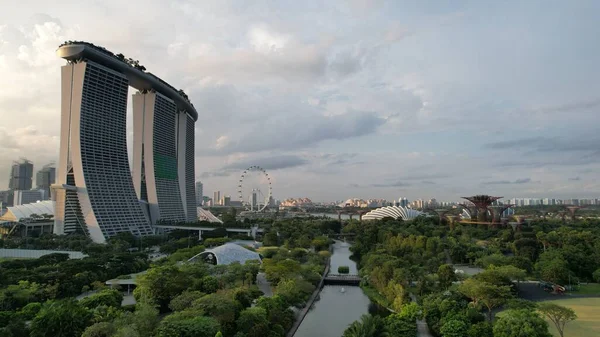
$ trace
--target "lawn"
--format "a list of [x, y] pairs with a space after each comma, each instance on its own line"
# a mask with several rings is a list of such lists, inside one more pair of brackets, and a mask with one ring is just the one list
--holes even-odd
[[[568, 323], [565, 328], [565, 337], [569, 337], [573, 336], [578, 337], [595, 337], [600, 336], [600, 298], [569, 298], [571, 299], [566, 299], [547, 301], [549, 302], [572, 308], [576, 313], [578, 317], [575, 321]], [[548, 321], [551, 333], [555, 336], [559, 336], [558, 332], [552, 322]]]
[[573, 294], [590, 295], [600, 295], [600, 283], [590, 283], [586, 284], [578, 285], [577, 290], [572, 291]]

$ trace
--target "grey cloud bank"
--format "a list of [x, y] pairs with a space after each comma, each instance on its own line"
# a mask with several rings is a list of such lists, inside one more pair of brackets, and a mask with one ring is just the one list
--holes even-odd
[[599, 121], [600, 46], [596, 43], [600, 30], [597, 18], [600, 2], [565, 2], [546, 7], [544, 1], [450, 3], [445, 7], [435, 3], [395, 1], [328, 1], [316, 7], [313, 2], [221, 1], [109, 1], [85, 3], [85, 9], [67, 2], [55, 3], [31, 0], [0, 12], [0, 148], [0, 189], [6, 186], [10, 162], [24, 155], [38, 167], [57, 158], [60, 104], [60, 61], [53, 52], [63, 40], [87, 40], [138, 60], [154, 73], [186, 91], [200, 114], [196, 129], [196, 176], [204, 181], [206, 195], [217, 189], [233, 195], [238, 175], [246, 166], [257, 165], [273, 171], [275, 197], [307, 196], [314, 200], [345, 199], [349, 197], [418, 198], [457, 199], [459, 195], [474, 193], [502, 194], [506, 196], [597, 197], [598, 187], [589, 182], [600, 181]]

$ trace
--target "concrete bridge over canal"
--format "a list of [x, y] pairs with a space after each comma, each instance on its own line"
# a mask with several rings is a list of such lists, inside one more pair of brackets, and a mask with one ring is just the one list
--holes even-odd
[[357, 275], [332, 274], [331, 274], [328, 274], [324, 279], [324, 284], [327, 285], [343, 285], [356, 286], [360, 285], [361, 279], [361, 277]]

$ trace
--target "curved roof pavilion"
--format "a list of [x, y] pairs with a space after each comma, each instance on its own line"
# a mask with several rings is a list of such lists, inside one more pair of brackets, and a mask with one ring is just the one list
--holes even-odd
[[31, 214], [36, 214], [41, 217], [43, 213], [44, 214], [49, 215], [53, 217], [54, 213], [54, 202], [49, 200], [34, 203], [18, 205], [16, 206], [9, 206], [6, 213], [0, 218], [1, 221], [19, 222], [22, 218], [30, 218]]
[[244, 264], [248, 261], [255, 260], [262, 262], [259, 254], [234, 243], [226, 243], [226, 244], [206, 250], [203, 252], [189, 259], [188, 262], [202, 261], [208, 258], [212, 254], [215, 260], [215, 265], [228, 265], [235, 262], [239, 262], [240, 264]]
[[405, 207], [395, 206], [389, 206], [385, 207], [382, 207], [369, 212], [362, 216], [362, 220], [378, 220], [386, 217], [390, 217], [396, 219], [401, 218], [406, 221], [411, 220], [423, 214], [423, 212]]

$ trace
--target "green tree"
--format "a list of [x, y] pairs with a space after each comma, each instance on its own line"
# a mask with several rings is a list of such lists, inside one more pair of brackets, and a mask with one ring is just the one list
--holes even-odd
[[507, 265], [498, 267], [491, 264], [488, 268], [481, 273], [476, 275], [477, 279], [499, 286], [504, 285], [510, 285], [514, 281], [519, 281], [524, 279], [526, 275], [526, 271], [511, 265]]
[[65, 299], [67, 300], [53, 301], [46, 302], [31, 323], [31, 337], [80, 337], [85, 329], [91, 323], [92, 313], [82, 306], [75, 299]]
[[267, 312], [269, 322], [274, 326], [279, 324], [284, 330], [288, 330], [292, 325], [294, 321], [294, 314], [289, 308], [289, 304], [279, 296], [277, 295], [271, 297], [262, 297], [258, 298], [256, 306], [259, 307], [264, 308]]
[[471, 325], [469, 328], [467, 332], [467, 336], [470, 337], [493, 337], [493, 327], [492, 323], [485, 321], [483, 322], [479, 322]]
[[152, 336], [160, 321], [159, 318], [159, 312], [153, 304], [142, 302], [137, 303], [134, 313], [126, 312], [117, 319], [116, 319], [114, 323], [117, 328], [117, 332], [116, 336]]
[[157, 337], [212, 337], [219, 333], [219, 329], [220, 327], [218, 321], [213, 318], [209, 317], [200, 316], [188, 318], [184, 315], [178, 315], [182, 313], [177, 313], [168, 316], [163, 320], [157, 330]]
[[81, 337], [110, 337], [115, 334], [117, 330], [115, 326], [112, 322], [100, 322], [92, 325], [86, 328]]
[[438, 273], [437, 271], [439, 282], [439, 284], [442, 289], [446, 289], [452, 285], [452, 281], [456, 281], [456, 275], [453, 266], [448, 264], [442, 264], [438, 269]]
[[592, 275], [594, 281], [598, 283], [600, 283], [600, 268], [596, 270], [595, 270]]
[[461, 320], [453, 319], [445, 322], [442, 326], [440, 330], [443, 337], [463, 337], [467, 335], [468, 327], [467, 323]]
[[385, 320], [386, 331], [388, 332], [389, 336], [398, 337], [417, 337], [417, 327], [415, 319], [411, 319], [410, 317], [399, 315], [401, 314], [393, 314], [386, 317]]
[[475, 305], [483, 305], [488, 311], [488, 320], [492, 321], [492, 310], [506, 302], [510, 298], [512, 297], [509, 286], [498, 286], [471, 278], [464, 281], [458, 288], [460, 292], [472, 300]]
[[29, 331], [24, 320], [17, 317], [12, 319], [6, 325], [5, 323], [1, 329], [0, 327], [0, 336], [13, 337], [29, 337]]
[[275, 290], [275, 293], [280, 296], [288, 303], [291, 305], [295, 305], [300, 303], [311, 294], [314, 289], [313, 285], [303, 280], [293, 279], [287, 279], [279, 282]]
[[398, 312], [401, 311], [405, 299], [406, 293], [404, 287], [400, 284], [393, 280], [390, 280], [387, 285], [384, 289], [383, 293], [387, 299], [391, 302], [391, 306], [393, 310]]
[[321, 236], [319, 237], [317, 237], [312, 240], [312, 245], [315, 249], [317, 251], [326, 250], [329, 244], [329, 240], [327, 237]]
[[21, 308], [27, 304], [38, 300], [41, 296], [42, 289], [38, 283], [20, 280], [18, 284], [8, 285], [5, 289], [0, 292], [0, 310], [15, 310]]
[[235, 321], [240, 309], [240, 304], [233, 300], [229, 295], [221, 293], [213, 293], [205, 296], [195, 301], [193, 305], [193, 309], [200, 309], [207, 314], [215, 318], [221, 325], [223, 333], [229, 336], [230, 332], [235, 332]]
[[573, 309], [552, 303], [540, 303], [537, 307], [538, 311], [540, 312], [553, 322], [557, 329], [561, 337], [563, 337], [564, 333], [565, 325], [571, 321], [576, 320], [577, 316]]
[[113, 289], [106, 289], [91, 295], [81, 300], [80, 303], [83, 306], [89, 309], [93, 309], [101, 305], [105, 305], [109, 307], [120, 307], [123, 300], [123, 294], [117, 290]]
[[201, 289], [204, 293], [211, 294], [216, 292], [219, 288], [219, 283], [218, 279], [213, 276], [206, 276], [202, 278], [201, 285]]
[[218, 334], [215, 335], [215, 337], [223, 337], [222, 333], [220, 331], [216, 333]]
[[506, 308], [509, 309], [516, 309], [514, 310], [522, 309], [535, 310], [537, 307], [536, 303], [534, 302], [518, 298], [513, 298], [515, 299], [509, 299], [506, 303]]
[[269, 331], [269, 322], [267, 318], [267, 313], [265, 309], [258, 307], [248, 308], [244, 310], [240, 313], [240, 317], [236, 320], [237, 330], [243, 332], [248, 337], [260, 337], [267, 336]]
[[191, 282], [187, 274], [181, 272], [177, 266], [169, 265], [164, 266], [159, 266], [149, 269], [147, 273], [137, 279], [137, 287], [134, 293], [138, 302], [142, 297], [146, 297], [160, 306], [161, 311], [166, 311], [171, 300], [188, 288]]
[[362, 315], [360, 320], [352, 323], [343, 333], [342, 337], [385, 337], [389, 336], [388, 331], [387, 333], [385, 322], [381, 317], [369, 315]]
[[268, 231], [263, 237], [263, 242], [264, 246], [279, 246], [278, 241], [278, 236], [276, 231]]
[[202, 297], [206, 295], [202, 292], [198, 291], [186, 291], [176, 296], [169, 304], [169, 308], [174, 311], [182, 311], [190, 308], [193, 302]]
[[566, 284], [568, 281], [570, 272], [567, 261], [566, 261], [559, 250], [551, 249], [541, 254], [537, 263], [535, 264], [535, 268], [542, 280], [560, 284]]
[[32, 302], [23, 307], [20, 311], [24, 319], [29, 320], [33, 319], [39, 312], [42, 308], [42, 304], [38, 302]]
[[549, 337], [553, 336], [548, 332], [548, 323], [535, 312], [521, 309], [522, 310], [508, 310], [494, 322], [493, 333], [494, 337]]
[[401, 311], [399, 312], [399, 316], [401, 317], [405, 317], [411, 320], [421, 319], [422, 317], [422, 308], [418, 304], [414, 302], [410, 302], [410, 303], [403, 305]]
[[94, 322], [111, 322], [120, 317], [122, 312], [119, 308], [111, 307], [105, 305], [101, 305], [91, 310], [93, 315]]

